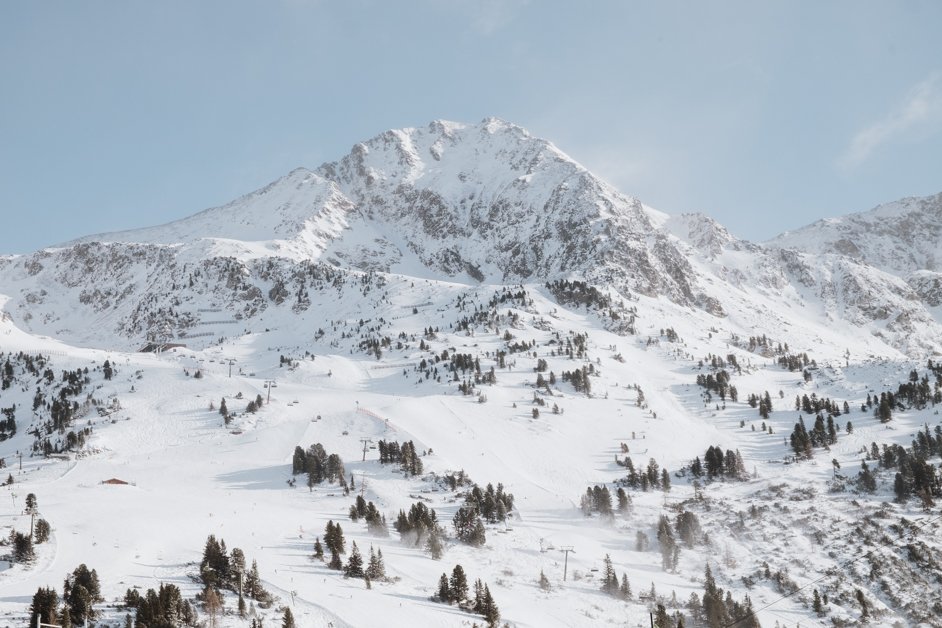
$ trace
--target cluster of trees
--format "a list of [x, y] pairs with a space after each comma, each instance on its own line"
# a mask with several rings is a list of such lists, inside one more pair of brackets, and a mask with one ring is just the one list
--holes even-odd
[[257, 394], [255, 399], [249, 401], [246, 407], [246, 412], [250, 413], [254, 413], [261, 409], [264, 403], [261, 394]]
[[693, 622], [712, 628], [718, 628], [734, 625], [743, 628], [761, 628], [752, 606], [751, 600], [747, 595], [742, 602], [735, 601], [729, 592], [725, 592], [717, 586], [708, 564], [705, 570], [704, 592], [701, 599], [693, 592], [687, 606]]
[[754, 408], [758, 407], [759, 415], [764, 419], [768, 419], [773, 407], [771, 397], [768, 391], [765, 391], [763, 395], [749, 394], [748, 401], [749, 405]]
[[[33, 412], [41, 417], [37, 426], [29, 432], [34, 435], [32, 450], [47, 455], [83, 446], [87, 437], [91, 432], [91, 427], [86, 427], [77, 431], [69, 429], [75, 419], [82, 416], [94, 405], [100, 404], [88, 394], [80, 404], [76, 399], [91, 382], [88, 367], [72, 370], [63, 370], [58, 381], [52, 369], [46, 367], [40, 376], [38, 367], [39, 361], [23, 358], [27, 368], [37, 376], [37, 386], [33, 399]], [[4, 411], [6, 431], [9, 437], [16, 429], [14, 417], [15, 405], [8, 412]], [[3, 440], [2, 434], [3, 420], [0, 420], [0, 440]], [[54, 434], [64, 435], [55, 438]]]
[[[927, 458], [942, 455], [942, 427], [937, 426], [933, 435], [926, 424], [924, 430], [918, 431], [910, 449], [895, 444], [883, 445], [882, 450], [873, 442], [867, 455], [868, 460], [876, 461], [883, 470], [897, 469], [894, 481], [894, 491], [897, 501], [903, 502], [914, 496], [920, 498], [924, 506], [928, 508], [934, 504], [934, 499], [942, 496], [942, 481], [935, 466], [928, 462]], [[876, 490], [876, 479], [864, 460], [858, 478], [858, 487], [869, 492]]]
[[361, 518], [365, 520], [369, 533], [374, 535], [383, 537], [388, 536], [388, 531], [385, 516], [380, 513], [372, 501], [367, 502], [362, 495], [357, 495], [354, 505], [350, 506], [349, 515], [351, 521], [356, 522]]
[[4, 361], [3, 367], [0, 371], [0, 391], [9, 389], [12, 385], [16, 378], [14, 365], [21, 367], [22, 371], [30, 374], [38, 378], [42, 373], [44, 369], [49, 373], [48, 380], [50, 384], [54, 376], [51, 370], [46, 368], [48, 357], [40, 355], [33, 355], [22, 352], [15, 353], [17, 354], [0, 352], [0, 360]]
[[467, 494], [464, 503], [457, 511], [453, 519], [453, 524], [458, 540], [476, 547], [483, 546], [486, 542], [486, 535], [484, 525], [484, 520], [490, 523], [504, 521], [513, 510], [514, 500], [513, 495], [504, 491], [503, 485], [499, 483], [496, 489], [490, 483], [483, 490], [475, 483]]
[[609, 310], [612, 306], [612, 301], [609, 296], [595, 287], [583, 281], [575, 280], [557, 280], [546, 284], [547, 288], [561, 305], [572, 304], [579, 305], [600, 310]]
[[[604, 517], [610, 517], [614, 516], [611, 494], [607, 486], [597, 486], [587, 487], [586, 492], [580, 499], [580, 508], [585, 516], [591, 516], [592, 513], [598, 513]], [[630, 511], [631, 499], [627, 492], [620, 486], [616, 492], [618, 513], [626, 514]]]
[[98, 616], [93, 604], [102, 602], [99, 579], [96, 571], [88, 568], [85, 564], [81, 564], [67, 576], [63, 584], [62, 607], [59, 607], [59, 598], [55, 589], [40, 587], [34, 595], [30, 609], [30, 626], [35, 625], [39, 622], [64, 625], [79, 625], [88, 620], [93, 620]]
[[810, 359], [807, 353], [795, 354], [785, 353], [777, 359], [778, 364], [792, 372], [797, 371], [802, 371], [808, 368], [817, 368], [815, 361]]
[[226, 589], [238, 594], [238, 608], [240, 616], [245, 616], [246, 608], [245, 595], [255, 601], [263, 608], [268, 608], [273, 602], [272, 596], [262, 585], [257, 563], [253, 559], [251, 567], [247, 569], [245, 556], [241, 549], [235, 547], [228, 553], [224, 539], [217, 540], [214, 535], [208, 535], [200, 565], [200, 578], [205, 588], [199, 597], [207, 611], [212, 615], [223, 605], [219, 591]]
[[403, 471], [408, 475], [416, 476], [423, 474], [423, 464], [412, 441], [405, 442], [400, 445], [397, 441], [390, 441], [380, 440], [378, 444], [379, 454], [379, 460], [381, 464], [398, 464]]
[[934, 383], [930, 384], [929, 376], [925, 374], [921, 379], [915, 368], [911, 371], [907, 382], [900, 383], [895, 397], [910, 407], [922, 409], [930, 404], [935, 405], [942, 402], [942, 365], [936, 365], [929, 359], [928, 367], [934, 376]]
[[607, 553], [604, 559], [601, 590], [605, 593], [622, 600], [627, 601], [632, 598], [632, 591], [626, 574], [623, 573], [620, 582], [612, 563], [610, 556]]
[[741, 369], [734, 354], [727, 354], [725, 359], [721, 356], [711, 353], [698, 361], [698, 368], [702, 369], [704, 366], [708, 366], [715, 371], [721, 369], [725, 369], [728, 363], [733, 368], [737, 369], [737, 373], [741, 374]]
[[696, 383], [707, 390], [716, 394], [724, 401], [728, 398], [734, 402], [738, 400], [738, 392], [735, 386], [730, 385], [730, 374], [724, 369], [720, 369], [714, 373], [698, 374], [696, 379]]
[[709, 481], [718, 477], [743, 480], [748, 477], [742, 456], [738, 450], [726, 450], [725, 454], [721, 446], [711, 446], [706, 450], [703, 462], [697, 456], [690, 466], [690, 471], [693, 476], [699, 478], [705, 476]]
[[[158, 591], [149, 588], [143, 596], [137, 589], [128, 588], [125, 597], [125, 606], [135, 610], [135, 622], [137, 626], [149, 628], [176, 628], [182, 626], [198, 626], [196, 613], [189, 601], [184, 599], [177, 585], [160, 583]], [[130, 625], [130, 615], [128, 615], [126, 625]]]
[[31, 563], [35, 558], [34, 548], [32, 539], [30, 535], [11, 530], [9, 539], [9, 543], [12, 548], [11, 556], [14, 563]]
[[443, 539], [445, 535], [438, 521], [434, 509], [429, 509], [423, 502], [415, 502], [410, 508], [408, 514], [401, 509], [393, 526], [400, 535], [401, 542], [414, 547], [424, 546], [434, 559], [439, 559], [443, 555], [444, 549]]
[[879, 397], [867, 395], [867, 400], [861, 407], [861, 411], [872, 410], [874, 417], [878, 419], [881, 423], [887, 423], [891, 421], [894, 409], [906, 409], [903, 405], [898, 403], [895, 396], [892, 392], [882, 392]]
[[837, 430], [832, 416], [828, 415], [826, 422], [822, 414], [817, 414], [812, 430], [808, 431], [801, 416], [793, 429], [789, 442], [797, 458], [802, 459], [812, 458], [814, 447], [822, 447], [826, 449], [837, 442]]
[[814, 392], [810, 396], [806, 394], [800, 397], [796, 395], [795, 402], [795, 410], [804, 412], [810, 414], [826, 413], [836, 417], [842, 414], [849, 414], [850, 410], [849, 405], [845, 400], [842, 407], [838, 401], [827, 398], [819, 398]]
[[496, 488], [489, 482], [484, 490], [475, 483], [466, 496], [464, 507], [472, 508], [478, 513], [489, 523], [503, 522], [512, 511], [514, 506], [514, 496], [510, 493], [505, 492], [503, 484], [499, 482]]
[[368, 587], [372, 580], [386, 579], [385, 566], [381, 550], [375, 551], [371, 544], [369, 561], [365, 568], [363, 558], [355, 541], [351, 545], [351, 551], [345, 564], [341, 559], [341, 554], [345, 554], [346, 542], [342, 528], [339, 523], [335, 525], [331, 519], [325, 526], [324, 540], [323, 545], [319, 537], [315, 540], [313, 557], [318, 560], [325, 560], [325, 545], [330, 554], [330, 559], [327, 564], [328, 568], [343, 572], [345, 577], [366, 579]]
[[15, 417], [16, 405], [15, 403], [10, 407], [0, 409], [0, 414], [4, 418], [0, 418], [0, 442], [13, 437], [16, 433], [16, 422]]
[[779, 342], [777, 343], [764, 334], [761, 336], [750, 336], [747, 342], [743, 342], [736, 334], [732, 338], [732, 342], [738, 346], [745, 348], [751, 352], [766, 355], [787, 353], [789, 350], [788, 344]]
[[436, 595], [433, 599], [442, 603], [455, 604], [468, 612], [482, 615], [490, 628], [498, 625], [500, 618], [500, 612], [489, 590], [488, 586], [479, 579], [475, 580], [473, 596], [469, 596], [469, 589], [468, 580], [464, 570], [460, 565], [456, 565], [453, 570], [450, 579], [446, 572], [441, 575]]
[[589, 376], [594, 373], [594, 365], [589, 364], [588, 367], [584, 366], [572, 371], [563, 371], [561, 375], [563, 382], [570, 382], [576, 392], [581, 392], [587, 394], [591, 394], [591, 382]]
[[369, 588], [372, 581], [386, 580], [386, 574], [384, 561], [381, 549], [375, 551], [372, 545], [370, 547], [370, 557], [368, 562], [365, 567], [358, 548], [354, 541], [351, 548], [351, 554], [344, 568], [344, 576], [350, 578], [363, 578]]
[[646, 491], [653, 489], [660, 489], [667, 493], [670, 490], [671, 486], [670, 474], [666, 468], [661, 469], [655, 459], [650, 458], [646, 468], [637, 471], [631, 458], [626, 456], [623, 462], [618, 463], [627, 469], [627, 475], [620, 482], [631, 488]]
[[667, 516], [661, 515], [658, 523], [657, 538], [662, 558], [662, 568], [666, 571], [672, 571], [676, 569], [679, 561], [680, 549], [675, 537], [673, 529]]
[[322, 444], [316, 443], [309, 447], [306, 451], [299, 446], [295, 448], [292, 460], [292, 474], [297, 475], [303, 473], [308, 473], [308, 487], [310, 488], [327, 480], [329, 483], [337, 482], [346, 489], [347, 487], [343, 462], [338, 454], [328, 454]]

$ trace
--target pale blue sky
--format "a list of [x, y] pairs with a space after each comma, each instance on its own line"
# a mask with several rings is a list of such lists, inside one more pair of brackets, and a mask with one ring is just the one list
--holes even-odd
[[758, 241], [820, 218], [869, 208], [883, 201], [942, 192], [942, 3], [934, 1], [569, 2], [508, 0], [322, 1], [7, 1], [0, 7], [0, 253], [24, 252], [86, 234], [166, 222], [230, 200], [301, 166], [313, 167], [344, 155], [353, 144], [389, 128], [423, 125], [436, 118], [473, 122], [495, 114], [546, 138], [626, 193], [671, 214], [698, 210], [719, 219], [735, 234]]

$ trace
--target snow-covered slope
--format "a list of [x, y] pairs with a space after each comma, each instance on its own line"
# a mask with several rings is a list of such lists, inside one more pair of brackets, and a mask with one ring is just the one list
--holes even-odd
[[[282, 625], [286, 607], [301, 627], [402, 625], [471, 626], [483, 616], [436, 599], [440, 575], [458, 566], [490, 587], [505, 622], [515, 627], [649, 625], [649, 613], [683, 614], [688, 626], [738, 626], [810, 623], [940, 626], [942, 544], [933, 533], [940, 482], [942, 371], [925, 359], [942, 351], [942, 282], [931, 264], [928, 243], [905, 264], [868, 255], [833, 250], [814, 226], [765, 245], [742, 241], [706, 215], [666, 216], [617, 191], [542, 139], [506, 122], [489, 118], [476, 126], [443, 122], [381, 134], [315, 171], [300, 169], [246, 197], [165, 226], [87, 237], [30, 255], [0, 258], [0, 478], [10, 474], [0, 512], [0, 626], [22, 626], [38, 587], [56, 587], [82, 562], [100, 573], [103, 625], [125, 625], [127, 591], [172, 584], [210, 622], [199, 562], [209, 533], [258, 561], [262, 586], [276, 598], [270, 606], [255, 594], [247, 617], [238, 616], [236, 579], [220, 588], [225, 604], [218, 626]], [[472, 492], [464, 478], [514, 494], [513, 506], [486, 523], [483, 548], [460, 542], [453, 520]], [[346, 578], [313, 555], [329, 521], [342, 523], [348, 542], [340, 559], [381, 548], [387, 577]], [[908, 224], [930, 224], [939, 202], [902, 201], [898, 215], [845, 219], [848, 224], [900, 220], [880, 238], [887, 247], [905, 250]], [[22, 502], [32, 492], [52, 531], [31, 562], [9, 564], [10, 540], [31, 524]], [[391, 525], [418, 504], [435, 509], [445, 545], [440, 558]], [[343, 481], [311, 481], [293, 470], [297, 454], [315, 443], [343, 459]], [[378, 440], [413, 443], [423, 472], [379, 461]], [[359, 495], [386, 518], [388, 536], [350, 515]], [[601, 586], [607, 557], [632, 594]], [[717, 448], [725, 455], [724, 471], [696, 474], [697, 464], [715, 465]], [[795, 436], [805, 424], [816, 440], [803, 450]], [[624, 507], [605, 515], [601, 488]], [[137, 352], [146, 344], [167, 349], [159, 354]]]
[[821, 220], [796, 231], [787, 232], [770, 241], [770, 245], [781, 248], [790, 248], [813, 253], [830, 253], [843, 255], [857, 261], [897, 275], [905, 277], [917, 271], [942, 272], [942, 193], [929, 197], [904, 199], [881, 205], [871, 210], [841, 217]]

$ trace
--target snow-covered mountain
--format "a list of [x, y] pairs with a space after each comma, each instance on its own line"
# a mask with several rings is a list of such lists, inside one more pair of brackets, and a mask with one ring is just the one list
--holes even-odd
[[[101, 625], [124, 625], [126, 616], [154, 611], [127, 592], [172, 584], [203, 619], [227, 628], [282, 624], [289, 609], [300, 626], [471, 625], [485, 616], [485, 606], [441, 600], [440, 576], [459, 565], [492, 592], [511, 627], [649, 625], [649, 613], [682, 614], [689, 626], [746, 626], [831, 620], [837, 625], [940, 625], [942, 544], [933, 533], [935, 499], [941, 498], [942, 374], [929, 359], [942, 352], [942, 280], [935, 266], [940, 198], [912, 200], [812, 226], [762, 244], [743, 241], [706, 215], [667, 216], [616, 190], [544, 140], [512, 124], [488, 118], [476, 126], [445, 122], [383, 133], [315, 170], [300, 169], [231, 203], [158, 227], [91, 236], [27, 255], [0, 258], [0, 465], [9, 473], [0, 527], [0, 627], [24, 625], [37, 587], [56, 587], [82, 562], [101, 573]], [[259, 561], [261, 594], [253, 585], [245, 618], [238, 611], [237, 573], [219, 587], [224, 611], [205, 602], [213, 572], [199, 564], [210, 533]], [[388, 561], [384, 578], [343, 577], [315, 554], [329, 523], [340, 522], [364, 556], [379, 548]], [[39, 516], [52, 525], [32, 560], [16, 562], [31, 515], [21, 505], [28, 493], [39, 497]], [[429, 541], [430, 520], [403, 532], [391, 523], [434, 508], [444, 555], [436, 557]], [[461, 539], [463, 508], [483, 512], [484, 546]], [[331, 480], [315, 477], [310, 457], [335, 466]], [[382, 459], [386, 441], [396, 441], [397, 460]], [[515, 497], [497, 499], [488, 484]]]
[[785, 233], [770, 241], [768, 246], [793, 249], [813, 254], [829, 253], [842, 256], [858, 263], [876, 268], [903, 279], [927, 307], [935, 308], [942, 304], [942, 214], [942, 193], [933, 196], [918, 198], [908, 198], [878, 206], [872, 210], [836, 218], [820, 220], [799, 230]]
[[[612, 289], [625, 297], [664, 298], [680, 306], [693, 306], [720, 318], [744, 309], [773, 309], [796, 325], [845, 323], [904, 353], [914, 355], [939, 351], [942, 328], [931, 310], [942, 300], [929, 251], [897, 267], [873, 256], [884, 249], [874, 243], [872, 256], [848, 255], [844, 245], [824, 246], [815, 225], [762, 246], [740, 241], [711, 219], [697, 215], [669, 218], [612, 188], [548, 142], [515, 125], [492, 118], [475, 125], [436, 121], [426, 127], [389, 131], [353, 147], [349, 155], [311, 171], [300, 168], [260, 190], [229, 203], [162, 226], [86, 237], [46, 251], [1, 262], [0, 290], [12, 296], [8, 308], [33, 330], [56, 336], [79, 328], [119, 335], [122, 347], [138, 345], [158, 325], [183, 335], [196, 320], [194, 309], [224, 309], [238, 318], [255, 316], [276, 300], [269, 295], [304, 291], [296, 277], [312, 264], [341, 269], [387, 272], [474, 284], [541, 282], [575, 278]], [[930, 214], [940, 206], [936, 200], [905, 201], [890, 212], [902, 216], [888, 238], [918, 223], [919, 208]], [[65, 321], [85, 311], [95, 321]], [[84, 344], [92, 340], [87, 334], [69, 337]], [[789, 310], [803, 308], [797, 320]], [[863, 217], [846, 222], [869, 224]], [[899, 248], [910, 242], [900, 235]]]
[[675, 300], [692, 303], [696, 300], [689, 267], [667, 238], [653, 226], [648, 208], [612, 188], [544, 139], [535, 138], [520, 127], [492, 118], [473, 126], [437, 121], [425, 128], [390, 131], [355, 146], [348, 155], [313, 172], [301, 168], [258, 191], [230, 203], [163, 226], [87, 237], [62, 246], [96, 241], [197, 246], [203, 255], [271, 256], [325, 261], [340, 267], [453, 277], [461, 281], [508, 282], [553, 279], [574, 274], [646, 294], [664, 294]]

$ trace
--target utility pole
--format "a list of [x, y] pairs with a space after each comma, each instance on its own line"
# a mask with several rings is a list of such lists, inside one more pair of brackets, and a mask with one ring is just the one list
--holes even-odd
[[274, 380], [265, 380], [265, 383], [268, 389], [266, 404], [270, 403], [270, 399], [271, 389], [274, 383], [275, 383]]
[[369, 443], [370, 445], [373, 441], [369, 438], [363, 437], [364, 438], [360, 438], [360, 440], [363, 444], [363, 456], [362, 461], [365, 461], [365, 457], [367, 452], [368, 446]]
[[568, 566], [568, 557], [569, 553], [575, 553], [573, 547], [574, 546], [564, 546], [560, 547], [560, 551], [564, 552], [565, 556], [564, 561], [564, 582], [567, 578]]
[[235, 359], [228, 359], [228, 364], [229, 368], [228, 375], [230, 379], [231, 377], [232, 370], [232, 366], [235, 362]]
[[19, 458], [19, 470], [22, 471], [22, 454], [21, 452], [17, 452], [17, 454]]

